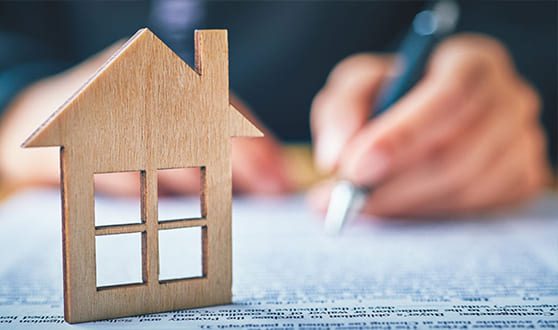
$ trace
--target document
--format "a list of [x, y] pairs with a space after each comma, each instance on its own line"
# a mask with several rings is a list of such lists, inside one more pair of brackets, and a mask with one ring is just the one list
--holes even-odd
[[[349, 225], [340, 237], [329, 237], [324, 234], [322, 218], [306, 208], [302, 195], [279, 198], [240, 198], [233, 201], [233, 303], [228, 305], [177, 311], [71, 325], [63, 321], [60, 201], [57, 191], [43, 190], [22, 192], [0, 205], [0, 329], [143, 329], [469, 329], [558, 328], [558, 196], [550, 193], [517, 209], [475, 217], [429, 220], [360, 218]], [[116, 215], [133, 207], [134, 201], [105, 199], [98, 200], [99, 214]], [[179, 213], [184, 212], [200, 202], [190, 198], [160, 201], [160, 207]], [[111, 281], [111, 274], [123, 275], [127, 265], [117, 264], [97, 281]], [[180, 254], [171, 251], [165, 258], [180, 258]], [[184, 240], [171, 241], [168, 246], [184, 244]], [[196, 265], [200, 260], [190, 256]], [[170, 275], [176, 270], [168, 269]]]

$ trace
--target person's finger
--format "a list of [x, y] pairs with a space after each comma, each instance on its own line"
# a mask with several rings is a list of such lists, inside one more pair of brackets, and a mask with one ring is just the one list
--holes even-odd
[[[430, 203], [435, 203], [442, 198], [451, 194], [470, 183], [475, 181], [477, 176], [504, 150], [509, 147], [509, 141], [513, 141], [524, 124], [520, 118], [525, 112], [509, 110], [502, 104], [500, 108], [494, 108], [488, 111], [489, 116], [483, 117], [461, 136], [457, 142], [437, 156], [418, 164], [406, 171], [389, 179], [379, 187], [373, 197], [371, 202], [378, 213], [385, 214], [394, 214], [413, 210]], [[504, 115], [508, 115], [509, 120], [501, 120]]]
[[[543, 168], [546, 163], [544, 139], [540, 130], [532, 129], [517, 136], [505, 151], [485, 167], [475, 179], [470, 182], [462, 189], [450, 192], [431, 200], [409, 206], [399, 200], [400, 195], [394, 196], [399, 201], [398, 206], [381, 204], [386, 202], [381, 201], [369, 199], [362, 211], [364, 213], [385, 216], [426, 217], [465, 214], [476, 212], [500, 206], [506, 206], [525, 199], [540, 191], [550, 177], [548, 168]], [[307, 199], [311, 208], [323, 213], [326, 209], [333, 185], [332, 181], [325, 181], [311, 189]], [[425, 177], [423, 184], [427, 184], [429, 177]]]
[[[507, 148], [499, 155], [485, 166], [474, 180], [470, 180], [463, 188], [417, 203], [406, 206], [400, 195], [406, 190], [395, 191], [392, 196], [393, 204], [386, 204], [386, 200], [378, 200], [377, 194], [369, 199], [362, 211], [364, 213], [382, 216], [426, 217], [464, 214], [481, 211], [499, 206], [508, 206], [538, 193], [551, 176], [545, 157], [545, 141], [540, 128], [532, 128], [516, 136]], [[325, 181], [312, 188], [309, 192], [307, 200], [311, 208], [322, 213], [326, 210], [332, 189], [335, 184], [331, 181]], [[421, 184], [426, 187], [432, 176], [426, 176]], [[416, 184], [408, 183], [407, 187], [417, 186]]]
[[[527, 198], [538, 191], [548, 180], [550, 172], [546, 158], [545, 140], [537, 118], [540, 102], [534, 90], [525, 83], [521, 82], [513, 88], [517, 91], [513, 95], [501, 94], [506, 97], [500, 109], [502, 125], [494, 126], [495, 131], [499, 130], [503, 133], [491, 132], [493, 136], [498, 137], [503, 148], [491, 152], [495, 154], [472, 180], [464, 180], [457, 190], [439, 197], [436, 203], [422, 203], [422, 212], [427, 214], [462, 213], [472, 212], [495, 207], [508, 205]], [[417, 208], [413, 212], [420, 212]], [[493, 120], [498, 120], [496, 115]], [[497, 142], [491, 145], [497, 146]]]
[[342, 175], [360, 184], [372, 184], [400, 168], [415, 163], [427, 154], [452, 140], [473, 120], [480, 116], [491, 94], [496, 94], [497, 85], [495, 75], [490, 74], [488, 62], [482, 54], [471, 53], [470, 47], [454, 46], [450, 51], [446, 51], [433, 58], [425, 77], [405, 96], [393, 106], [391, 110], [367, 125], [353, 138], [343, 152], [342, 156], [344, 160], [340, 169]]
[[424, 204], [422, 208], [414, 210], [417, 213], [427, 215], [464, 214], [481, 211], [500, 206], [515, 204], [519, 201], [527, 199], [540, 191], [546, 180], [543, 155], [544, 141], [539, 130], [531, 128], [518, 135], [504, 152], [492, 162], [479, 174], [477, 178], [462, 189], [442, 199], [437, 203]]
[[544, 157], [544, 140], [539, 129], [531, 128], [519, 135], [511, 147], [507, 149], [500, 159], [492, 164], [476, 181], [477, 184], [471, 184], [458, 193], [454, 200], [455, 206], [451, 208], [464, 212], [486, 209], [495, 205], [504, 206], [530, 197], [540, 191], [546, 180], [546, 173]]
[[[449, 51], [442, 52], [437, 60], [437, 64], [430, 69], [425, 79], [387, 113], [361, 130], [343, 151], [341, 171], [345, 177], [362, 184], [378, 183], [367, 205], [366, 212], [379, 215], [418, 215], [422, 212], [434, 212], [434, 208], [441, 204], [448, 210], [452, 210], [452, 204], [445, 201], [477, 181], [502, 153], [509, 150], [510, 144], [527, 126], [536, 122], [536, 115], [539, 108], [537, 94], [516, 75], [508, 56], [500, 45], [489, 42], [484, 45], [501, 55], [496, 64], [486, 51], [470, 54], [479, 48], [453, 44]], [[543, 159], [526, 168], [531, 168], [530, 173], [523, 176], [532, 177], [531, 182], [540, 182], [537, 172], [543, 172]], [[326, 194], [313, 191], [312, 204], [323, 205]], [[346, 172], [346, 164], [360, 160], [365, 160], [360, 168], [355, 167]], [[485, 201], [486, 205], [496, 205], [503, 200], [494, 197]], [[399, 172], [389, 172], [398, 159], [402, 166]], [[453, 207], [456, 212], [467, 207], [466, 202]], [[450, 117], [446, 110], [453, 103], [453, 112]], [[508, 174], [502, 180], [511, 178], [513, 173], [501, 171]], [[383, 168], [383, 176], [378, 174], [378, 168]], [[406, 100], [409, 106], [400, 106]], [[368, 130], [368, 135], [360, 134]], [[530, 184], [532, 188], [538, 184]]]
[[361, 54], [350, 57], [342, 62], [332, 71], [324, 88], [318, 93], [313, 102], [311, 113], [311, 125], [315, 150], [315, 161], [318, 168], [326, 172], [332, 171], [336, 166], [341, 151], [347, 142], [362, 126], [370, 115], [371, 106], [381, 84], [391, 68], [392, 59], [388, 57], [383, 57]]

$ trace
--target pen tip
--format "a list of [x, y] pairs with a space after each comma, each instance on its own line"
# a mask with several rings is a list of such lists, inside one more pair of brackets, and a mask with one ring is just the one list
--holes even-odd
[[345, 223], [363, 204], [365, 194], [362, 190], [346, 180], [340, 180], [335, 186], [332, 191], [325, 219], [325, 225], [324, 229], [327, 235], [338, 235], [342, 229]]

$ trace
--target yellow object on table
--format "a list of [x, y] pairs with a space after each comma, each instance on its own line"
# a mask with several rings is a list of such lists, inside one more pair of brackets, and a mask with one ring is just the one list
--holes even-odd
[[312, 154], [311, 144], [302, 143], [300, 144], [290, 144], [285, 147], [284, 151], [287, 161], [287, 169], [289, 177], [294, 183], [297, 191], [301, 191], [307, 189], [317, 182], [325, 178], [325, 175], [318, 172], [314, 165]]

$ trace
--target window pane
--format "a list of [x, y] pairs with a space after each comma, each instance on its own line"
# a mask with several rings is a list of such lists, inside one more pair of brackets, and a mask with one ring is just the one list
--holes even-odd
[[204, 168], [195, 167], [189, 168], [167, 169], [158, 170], [157, 176], [158, 182], [158, 217], [159, 221], [166, 221], [184, 219], [202, 218], [202, 193]]
[[142, 272], [142, 262], [141, 233], [131, 233], [129, 234], [124, 234], [96, 236], [96, 283], [98, 287], [127, 284], [142, 283], [143, 279]]
[[202, 262], [203, 258], [202, 253], [202, 246], [203, 242], [202, 237], [205, 229], [201, 227], [192, 227], [190, 228], [185, 228], [165, 230], [159, 230], [159, 262], [160, 266], [159, 273], [159, 281], [167, 280], [188, 278], [199, 277], [203, 277], [203, 271]]
[[95, 195], [95, 226], [141, 223], [141, 203], [140, 199], [141, 177], [139, 170], [134, 172], [100, 173], [94, 175]]

